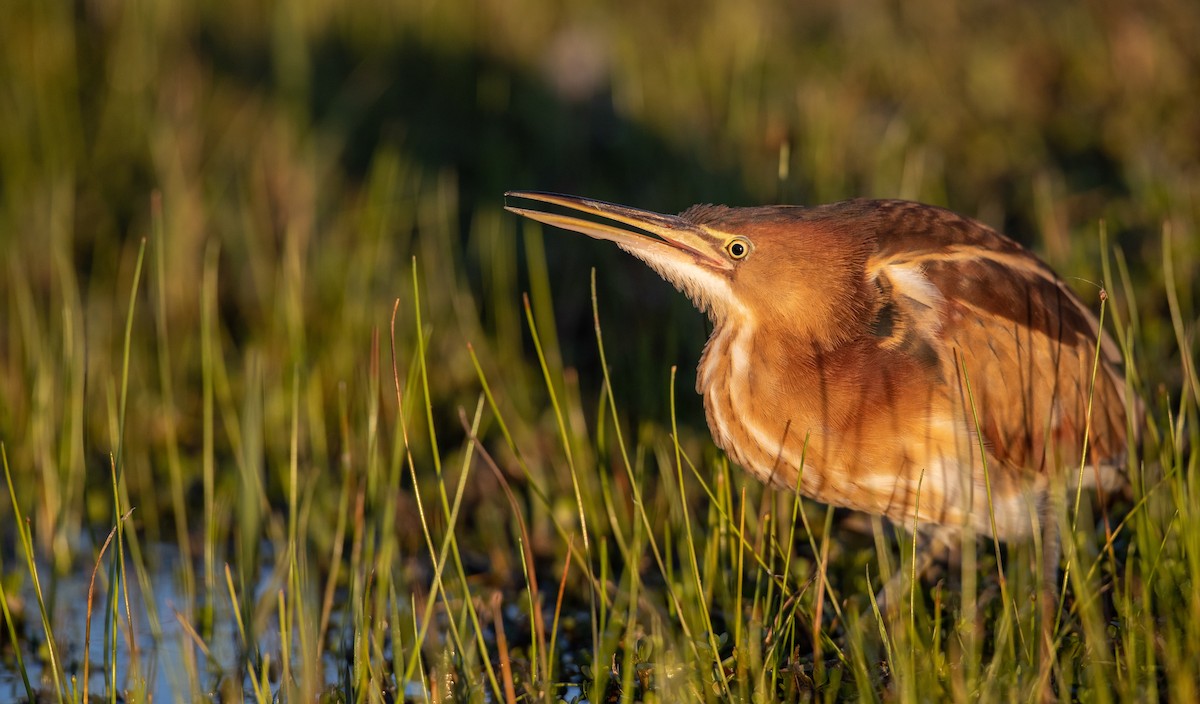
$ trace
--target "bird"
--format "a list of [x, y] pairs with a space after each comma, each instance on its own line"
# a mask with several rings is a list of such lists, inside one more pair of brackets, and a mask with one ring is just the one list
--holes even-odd
[[823, 205], [693, 206], [674, 216], [597, 200], [537, 191], [506, 192], [506, 210], [538, 222], [612, 242], [669, 281], [711, 320], [712, 330], [699, 362], [696, 382], [713, 440], [734, 462], [761, 481], [798, 492], [818, 502], [877, 515], [949, 547], [968, 530], [1007, 543], [1043, 536], [1058, 565], [1054, 488], [1089, 488], [1102, 497], [1129, 493], [1127, 458], [1136, 444], [1143, 411], [1124, 374], [1121, 349], [1101, 326], [1100, 317], [1044, 262], [1018, 242], [979, 221], [939, 207], [909, 201], [856, 199]]

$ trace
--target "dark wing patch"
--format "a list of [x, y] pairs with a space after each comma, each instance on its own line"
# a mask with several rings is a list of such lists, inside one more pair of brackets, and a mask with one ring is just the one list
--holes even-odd
[[941, 378], [941, 356], [937, 349], [936, 335], [940, 329], [940, 312], [918, 298], [923, 297], [917, 292], [907, 291], [884, 271], [873, 280], [877, 290], [878, 307], [868, 330], [878, 341], [878, 346], [882, 349], [898, 352], [906, 355], [922, 367], [935, 372]]
[[898, 311], [894, 301], [886, 300], [880, 308], [870, 326], [871, 334], [878, 338], [887, 339], [891, 338], [895, 331], [897, 322]]
[[971, 306], [1003, 320], [1013, 322], [1068, 345], [1094, 344], [1097, 322], [1057, 280], [1046, 279], [1034, 272], [1005, 265], [987, 258], [963, 258], [954, 260], [932, 261], [925, 263], [926, 275], [942, 292], [945, 297]]

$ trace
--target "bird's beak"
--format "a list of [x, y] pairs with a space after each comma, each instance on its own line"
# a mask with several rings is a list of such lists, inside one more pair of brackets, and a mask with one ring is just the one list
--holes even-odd
[[720, 255], [720, 243], [700, 227], [682, 218], [605, 202], [558, 194], [528, 191], [511, 191], [504, 194], [506, 199], [515, 198], [547, 204], [597, 218], [590, 220], [571, 215], [506, 205], [506, 210], [546, 224], [581, 233], [597, 239], [610, 241], [662, 271], [661, 266], [672, 269], [698, 266], [716, 270], [731, 269], [730, 261]]

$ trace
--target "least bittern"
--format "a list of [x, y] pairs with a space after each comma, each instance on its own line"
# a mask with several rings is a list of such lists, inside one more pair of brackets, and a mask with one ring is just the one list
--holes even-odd
[[1046, 264], [1013, 240], [979, 222], [936, 207], [895, 200], [855, 200], [814, 207], [779, 206], [738, 208], [700, 204], [675, 217], [577, 197], [534, 192], [509, 192], [506, 196], [545, 205], [540, 208], [506, 206], [516, 214], [614, 243], [652, 267], [710, 317], [714, 328], [699, 363], [697, 383], [714, 440], [733, 460], [761, 480], [793, 489], [821, 502], [887, 517], [901, 526], [928, 528], [946, 542], [967, 527], [1007, 542], [1051, 529], [1050, 493], [1053, 486], [1090, 486], [1102, 494], [1127, 489], [1123, 460], [1138, 425], [1139, 401], [1126, 391], [1118, 346], [1101, 328], [1097, 318]]

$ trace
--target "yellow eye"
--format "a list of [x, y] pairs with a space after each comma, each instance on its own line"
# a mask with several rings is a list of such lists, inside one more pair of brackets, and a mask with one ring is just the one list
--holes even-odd
[[735, 237], [725, 244], [725, 250], [732, 259], [737, 260], [743, 259], [750, 253], [750, 244], [748, 240], [740, 237]]

